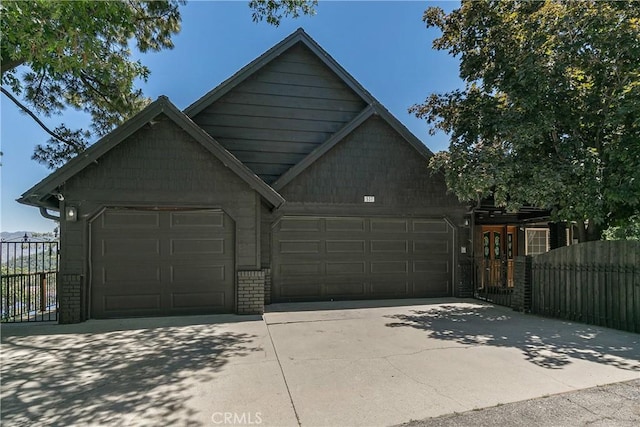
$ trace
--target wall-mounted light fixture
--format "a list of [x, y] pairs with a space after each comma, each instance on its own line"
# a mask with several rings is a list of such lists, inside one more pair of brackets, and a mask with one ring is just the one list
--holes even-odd
[[465, 218], [464, 221], [464, 225], [465, 227], [469, 226], [470, 222], [468, 218]]
[[66, 221], [73, 222], [77, 221], [77, 208], [72, 206], [67, 206], [65, 209], [65, 217]]

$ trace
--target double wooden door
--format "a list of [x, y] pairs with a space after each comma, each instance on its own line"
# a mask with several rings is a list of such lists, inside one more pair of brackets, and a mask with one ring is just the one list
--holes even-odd
[[514, 260], [517, 253], [517, 226], [481, 226], [481, 244], [480, 287], [513, 287], [514, 281]]

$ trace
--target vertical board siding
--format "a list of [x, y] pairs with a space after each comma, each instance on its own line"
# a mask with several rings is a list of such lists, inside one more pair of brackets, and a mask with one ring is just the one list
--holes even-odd
[[221, 98], [195, 116], [193, 120], [265, 181], [270, 184], [355, 117], [365, 106], [365, 102], [354, 92], [317, 57], [302, 44], [297, 44], [259, 70]]
[[640, 241], [604, 241], [585, 243], [557, 249], [532, 258], [532, 312], [538, 314], [634, 332], [640, 332]]

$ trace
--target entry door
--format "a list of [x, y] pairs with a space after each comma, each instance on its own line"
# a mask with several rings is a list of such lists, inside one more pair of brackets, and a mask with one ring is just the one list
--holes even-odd
[[495, 287], [513, 287], [514, 281], [514, 259], [517, 254], [517, 227], [513, 226], [482, 226], [482, 264], [481, 285]]

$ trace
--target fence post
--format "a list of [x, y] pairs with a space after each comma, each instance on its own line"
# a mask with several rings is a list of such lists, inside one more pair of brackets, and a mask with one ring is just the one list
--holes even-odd
[[40, 311], [43, 312], [46, 310], [46, 273], [40, 273], [40, 282], [39, 280], [40, 286]]

